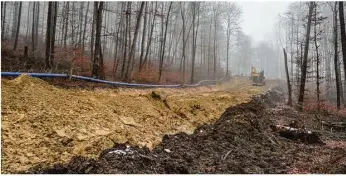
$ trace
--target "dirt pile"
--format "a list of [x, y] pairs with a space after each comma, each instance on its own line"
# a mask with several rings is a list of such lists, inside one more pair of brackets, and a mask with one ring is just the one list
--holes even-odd
[[346, 150], [340, 147], [334, 148], [324, 145], [308, 145], [295, 141], [288, 140], [277, 135], [270, 130], [270, 125], [276, 122], [271, 119], [277, 115], [282, 114], [278, 111], [271, 111], [276, 107], [274, 103], [281, 97], [277, 90], [274, 90], [266, 96], [260, 96], [248, 103], [241, 104], [235, 107], [228, 108], [217, 122], [212, 125], [204, 125], [196, 129], [192, 135], [184, 133], [180, 133], [173, 135], [165, 135], [161, 143], [151, 151], [147, 148], [132, 147], [127, 144], [117, 144], [112, 148], [103, 151], [100, 155], [98, 159], [89, 159], [84, 157], [76, 156], [66, 165], [59, 164], [49, 168], [34, 167], [27, 173], [66, 173], [75, 174], [92, 173], [105, 174], [112, 173], [131, 174], [135, 173], [148, 174], [159, 174], [163, 173], [170, 174], [203, 173], [235, 173], [239, 174], [246, 173], [255, 173], [259, 174], [276, 173], [345, 173], [344, 166], [344, 161]]
[[[266, 92], [274, 83], [270, 83], [264, 87], [252, 87], [250, 80], [235, 79], [229, 84], [220, 85], [209, 88], [204, 87], [180, 89], [148, 89], [144, 90], [126, 89], [97, 89], [92, 91], [83, 89], [67, 89], [59, 88], [39, 79], [26, 76], [21, 76], [13, 80], [2, 80], [2, 172], [7, 173], [22, 171], [41, 163], [68, 162], [72, 156], [79, 155], [93, 158], [98, 156], [101, 151], [111, 147], [116, 143], [123, 143], [127, 142], [132, 145], [145, 146], [151, 149], [162, 141], [162, 137], [166, 134], [175, 134], [181, 132], [191, 134], [196, 127], [214, 122], [227, 107], [250, 101], [252, 96]], [[153, 90], [160, 98], [153, 97]]]

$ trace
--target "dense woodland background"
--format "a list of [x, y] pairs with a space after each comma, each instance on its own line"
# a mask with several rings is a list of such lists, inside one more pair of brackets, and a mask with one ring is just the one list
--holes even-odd
[[318, 111], [327, 104], [331, 102], [336, 104], [337, 109], [340, 109], [342, 104], [346, 104], [345, 99], [346, 71], [346, 44], [344, 11], [345, 5], [343, 2], [295, 2], [290, 4], [288, 10], [279, 15], [275, 31], [277, 38], [278, 44], [287, 51], [287, 69], [288, 89], [292, 90], [288, 103], [291, 104], [292, 100], [297, 100], [301, 109], [304, 99], [310, 106]]
[[318, 110], [328, 102], [337, 103], [337, 108], [346, 103], [345, 93], [346, 63], [345, 25], [343, 10], [346, 3], [340, 2], [292, 2], [286, 12], [279, 14], [271, 37], [266, 41], [255, 43], [250, 36], [246, 35], [240, 27], [242, 11], [241, 7], [235, 2], [101, 2], [62, 2], [1, 2], [1, 33], [2, 71], [43, 72], [66, 73], [88, 76], [103, 79], [128, 82], [169, 84], [176, 83], [195, 83], [201, 80], [210, 79], [219, 79], [236, 75], [250, 76], [251, 66], [255, 66], [259, 70], [264, 70], [266, 78], [274, 79], [278, 78], [283, 79], [288, 77], [288, 86], [291, 93], [289, 103], [308, 101], [308, 105], [316, 103]]
[[[158, 83], [181, 83], [183, 76], [186, 83], [198, 81], [204, 79], [219, 79], [230, 73], [249, 75], [251, 65], [256, 64], [260, 65], [264, 68], [268, 68], [275, 63], [273, 69], [269, 69], [272, 77], [278, 77], [278, 60], [273, 49], [273, 45], [263, 42], [257, 49], [266, 54], [265, 59], [260, 60], [256, 58], [258, 63], [252, 63], [252, 38], [244, 34], [239, 27], [241, 13], [241, 8], [234, 2], [21, 2], [2, 2], [2, 34], [3, 48], [13, 49], [16, 38], [17, 28], [19, 23], [19, 32], [16, 50], [24, 53], [24, 46], [28, 46], [28, 56], [36, 61], [42, 61], [40, 69], [55, 72], [61, 72], [70, 68], [73, 62], [74, 74], [86, 75], [113, 80]], [[31, 69], [36, 70], [38, 66], [32, 67], [26, 66]]]

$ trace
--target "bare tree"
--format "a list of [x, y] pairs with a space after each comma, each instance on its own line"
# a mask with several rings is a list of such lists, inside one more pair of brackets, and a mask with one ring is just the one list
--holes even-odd
[[304, 54], [302, 68], [301, 80], [299, 93], [298, 104], [298, 108], [299, 110], [303, 110], [303, 104], [304, 98], [305, 86], [307, 70], [307, 62], [309, 46], [309, 40], [310, 34], [311, 22], [312, 14], [314, 6], [314, 2], [310, 2], [309, 5], [309, 12], [308, 19], [306, 36], [305, 43]]
[[284, 57], [285, 63], [285, 67], [286, 75], [288, 90], [288, 100], [287, 105], [291, 106], [292, 104], [292, 90], [290, 81], [288, 67], [287, 54], [285, 49], [283, 48]]
[[29, 45], [29, 34], [30, 20], [31, 19], [30, 16], [30, 8], [32, 4], [32, 2], [29, 2], [28, 8], [27, 13], [28, 11], [27, 16], [27, 20], [26, 29], [27, 27], [26, 32], [26, 45]]
[[226, 66], [226, 78], [230, 77], [229, 76], [229, 50], [230, 44], [231, 28], [231, 17], [229, 13], [227, 16], [227, 27], [226, 36], [227, 40], [226, 59], [227, 59]]
[[316, 81], [317, 93], [316, 91], [317, 95], [317, 100], [318, 106], [317, 104], [318, 108], [317, 106], [318, 110], [319, 113], [320, 109], [320, 89], [319, 84], [320, 86], [319, 77], [320, 77], [319, 74], [319, 56], [318, 47], [319, 49], [317, 42], [317, 4], [315, 1], [315, 7], [314, 12], [315, 10], [314, 19], [314, 41], [316, 53], [316, 68], [317, 66], [316, 71], [317, 71], [316, 74]]
[[[36, 44], [36, 40], [35, 31], [34, 33], [35, 29], [35, 21], [36, 17], [35, 19], [36, 11], [36, 5], [37, 7], [36, 3], [38, 2], [33, 2], [33, 12], [32, 27], [31, 33], [32, 35], [32, 50], [35, 55]], [[48, 21], [47, 22], [48, 24]]]
[[130, 71], [131, 63], [132, 61], [133, 63], [133, 58], [135, 54], [135, 49], [138, 33], [140, 25], [140, 23], [144, 6], [144, 4], [146, 3], [142, 2], [141, 3], [140, 9], [138, 14], [137, 19], [135, 30], [135, 31], [132, 44], [129, 55], [128, 63], [125, 75], [124, 80], [129, 81], [130, 77], [131, 69]]
[[5, 36], [5, 32], [6, 18], [6, 5], [7, 3], [2, 1], [1, 4], [2, 9], [1, 11], [2, 19], [1, 17], [2, 22], [1, 31], [1, 40], [4, 40]]
[[[79, 37], [78, 42], [79, 48], [82, 48], [82, 44], [83, 44], [82, 40], [83, 28], [83, 16], [84, 6], [84, 2], [80, 2], [79, 13]], [[85, 14], [85, 17], [87, 17], [87, 14]], [[84, 38], [83, 39], [84, 41]]]
[[82, 39], [83, 37], [83, 42], [82, 47], [83, 45], [83, 52], [85, 48], [85, 37], [87, 26], [87, 19], [89, 11], [89, 6], [90, 2], [88, 2], [87, 5], [87, 9], [85, 14], [84, 25], [83, 35]]
[[67, 46], [67, 36], [68, 32], [69, 18], [69, 2], [66, 2], [66, 6], [65, 17], [64, 16], [65, 20], [65, 24], [64, 22], [65, 26], [65, 30], [64, 41], [64, 48], [68, 47]]
[[[119, 41], [121, 37], [119, 37], [121, 31], [124, 30], [123, 27], [123, 17], [124, 16], [120, 15], [120, 20], [118, 26], [116, 37], [115, 46], [115, 56], [114, 60], [113, 69], [114, 78], [116, 78], [116, 75], [119, 63], [120, 57], [118, 55], [119, 50], [123, 48], [123, 45], [120, 46], [120, 41]], [[124, 5], [126, 4], [122, 3], [121, 4], [121, 11], [125, 10], [124, 9]]]
[[14, 45], [13, 50], [16, 50], [18, 41], [18, 37], [20, 29], [21, 14], [22, 8], [22, 2], [20, 2], [19, 7], [18, 17], [16, 18], [18, 18], [17, 23], [18, 21], [17, 26], [15, 40], [15, 41]]
[[342, 91], [340, 91], [341, 86], [340, 82], [341, 80], [340, 76], [340, 72], [338, 64], [339, 64], [338, 57], [338, 44], [337, 27], [337, 2], [335, 2], [334, 5], [333, 25], [334, 31], [333, 29], [334, 37], [334, 64], [336, 80], [335, 83], [336, 81], [337, 99], [337, 108], [340, 109], [340, 107], [341, 95]]
[[93, 66], [92, 73], [92, 77], [102, 79], [104, 79], [104, 73], [102, 52], [101, 41], [101, 34], [102, 20], [102, 16], [103, 6], [104, 2], [100, 1], [102, 2], [94, 2], [94, 8], [95, 6], [94, 12], [96, 9], [96, 20], [95, 18], [96, 24], [96, 31], [94, 55]]
[[[45, 55], [46, 59], [45, 60], [46, 68], [49, 69], [51, 68], [51, 47], [52, 25], [53, 7], [53, 3], [55, 2], [49, 2], [48, 9], [47, 23], [46, 38], [46, 50]], [[34, 5], [35, 7], [35, 4]]]
[[146, 32], [147, 26], [148, 6], [148, 2], [145, 2], [145, 10], [144, 15], [143, 30], [142, 41], [141, 46], [141, 50], [139, 62], [139, 72], [141, 68], [143, 63], [143, 59], [145, 48], [145, 46]]
[[[191, 85], [194, 81], [195, 61], [196, 57], [197, 39], [198, 30], [199, 22], [199, 3], [197, 2], [192, 2], [192, 22], [193, 30], [192, 45], [193, 43], [192, 50], [192, 57], [191, 80], [190, 79]], [[195, 24], [196, 16], [198, 17], [197, 21], [197, 25], [195, 25]], [[195, 26], [196, 26], [197, 29], [195, 29]]]
[[91, 61], [94, 62], [94, 52], [95, 36], [95, 24], [97, 23], [96, 18], [97, 20], [97, 3], [94, 3], [93, 14], [93, 20], [91, 30], [91, 40], [90, 44], [91, 48], [90, 47], [91, 55]]
[[[143, 65], [146, 65], [148, 61], [148, 56], [149, 54], [152, 41], [153, 34], [155, 23], [155, 21], [156, 15], [155, 15], [157, 11], [157, 2], [155, 2], [155, 6], [153, 14], [152, 24], [151, 25], [151, 29], [149, 34], [147, 46], [146, 53], [144, 58]], [[141, 70], [143, 66], [142, 67], [141, 65], [139, 70]]]
[[[339, 1], [339, 11], [340, 27], [341, 39], [342, 49], [342, 53], [344, 69], [344, 73], [345, 77], [344, 77], [346, 80], [346, 34], [345, 27], [344, 10], [343, 1]], [[346, 81], [344, 81], [345, 87], [344, 89], [346, 89]]]
[[12, 15], [12, 24], [11, 39], [14, 40], [15, 38], [17, 26], [17, 20], [19, 3], [17, 2], [13, 2], [13, 7], [14, 9]]
[[129, 31], [130, 30], [128, 25], [129, 17], [131, 10], [130, 6], [131, 2], [126, 2], [127, 4], [127, 8], [125, 17], [125, 21], [123, 25], [124, 25], [125, 29], [123, 34], [124, 42], [123, 47], [125, 48], [123, 49], [124, 51], [122, 66], [121, 73], [121, 77], [123, 80], [125, 73], [125, 66], [126, 62], [127, 50], [128, 45], [126, 45], [130, 42], [127, 39], [127, 35]]
[[217, 67], [216, 62], [217, 64], [217, 56], [216, 52], [217, 48], [216, 44], [217, 42], [217, 29], [218, 31], [217, 27], [218, 13], [219, 13], [218, 10], [218, 4], [216, 4], [213, 9], [214, 15], [214, 49], [213, 47], [214, 51], [214, 60], [213, 65], [214, 63], [213, 74], [213, 78], [215, 81], [216, 77], [216, 72], [217, 68], [215, 67]]
[[167, 36], [167, 32], [169, 20], [170, 11], [171, 11], [172, 2], [170, 2], [170, 3], [167, 14], [166, 19], [165, 32], [162, 46], [161, 50], [162, 52], [159, 64], [159, 73], [158, 84], [160, 81], [162, 72], [163, 68], [162, 68], [164, 60], [165, 49], [165, 45]]
[[50, 64], [50, 68], [51, 67], [53, 66], [55, 45], [56, 28], [57, 19], [58, 7], [58, 2], [54, 2], [53, 6], [54, 10], [53, 17], [51, 18], [53, 18], [51, 22], [52, 24], [51, 23], [52, 32], [50, 38], [51, 38], [50, 42], [51, 40], [50, 50], [51, 48]]
[[186, 64], [185, 51], [186, 46], [185, 39], [185, 10], [184, 5], [185, 5], [184, 1], [182, 5], [182, 2], [180, 2], [181, 10], [182, 23], [183, 35], [183, 43], [182, 58], [182, 68], [183, 66], [182, 71], [183, 69], [182, 84], [186, 83], [185, 82], [185, 62]]

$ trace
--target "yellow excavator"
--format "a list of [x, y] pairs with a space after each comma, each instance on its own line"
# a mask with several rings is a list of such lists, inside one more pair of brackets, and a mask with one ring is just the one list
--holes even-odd
[[261, 72], [257, 72], [255, 67], [252, 66], [251, 76], [252, 84], [252, 85], [257, 86], [261, 86], [265, 85], [265, 80], [264, 73], [263, 69]]

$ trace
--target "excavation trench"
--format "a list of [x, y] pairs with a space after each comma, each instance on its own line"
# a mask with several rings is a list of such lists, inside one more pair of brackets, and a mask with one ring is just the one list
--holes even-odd
[[68, 163], [73, 156], [81, 156], [89, 158], [97, 158], [103, 150], [111, 148], [116, 143], [128, 143], [133, 146], [146, 147], [151, 149], [160, 144], [164, 135], [177, 133], [192, 134], [196, 127], [215, 122], [227, 108], [243, 103], [249, 102], [254, 95], [263, 94], [276, 83], [270, 81], [263, 87], [252, 87], [250, 81], [246, 78], [235, 78], [230, 82], [214, 86], [194, 88], [174, 89], [147, 89], [143, 90], [133, 89], [95, 88], [91, 90], [83, 88], [67, 88], [61, 85], [57, 87], [54, 81], [47, 82], [40, 79], [27, 76], [21, 76], [12, 80], [2, 79], [2, 164], [1, 169], [3, 173], [14, 173], [23, 171], [41, 164]]
[[[34, 167], [24, 173], [39, 173], [100, 174], [118, 173], [125, 174], [163, 174], [211, 173], [244, 174], [255, 173], [259, 174], [278, 173], [346, 173], [346, 149], [341, 146], [332, 146], [321, 143], [316, 143], [312, 144], [301, 141], [284, 138], [271, 130], [270, 126], [279, 122], [277, 121], [284, 121], [296, 111], [292, 111], [284, 116], [281, 115], [291, 109], [282, 104], [282, 92], [278, 89], [272, 89], [269, 93], [255, 97], [249, 102], [228, 108], [215, 123], [198, 127], [190, 135], [183, 132], [172, 135], [165, 135], [161, 143], [151, 150], [146, 147], [140, 147], [128, 144], [129, 143], [116, 144], [111, 148], [102, 151], [98, 158], [94, 159], [80, 156], [76, 156], [67, 164], [56, 164], [51, 167], [47, 167], [49, 164]], [[339, 142], [346, 141], [341, 137]]]

